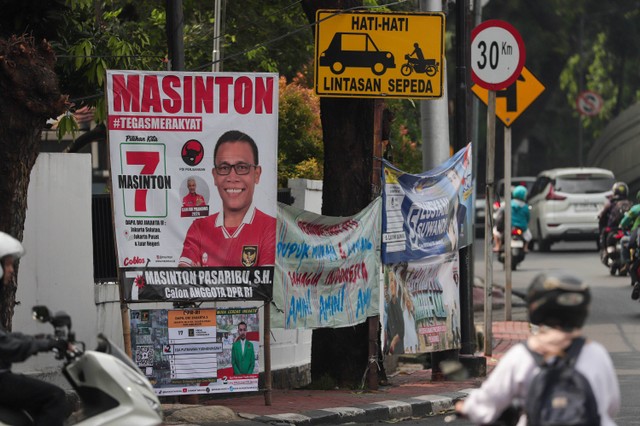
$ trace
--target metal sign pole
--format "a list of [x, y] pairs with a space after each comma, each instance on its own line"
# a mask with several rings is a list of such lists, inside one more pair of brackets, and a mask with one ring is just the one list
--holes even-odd
[[495, 131], [496, 117], [495, 112], [496, 98], [496, 94], [494, 90], [489, 91], [487, 122], [487, 145], [486, 168], [485, 231], [485, 274], [484, 309], [484, 352], [486, 356], [492, 356], [492, 294], [493, 280], [492, 263], [493, 259], [491, 239], [492, 233], [492, 203], [494, 188], [495, 140]]
[[511, 309], [512, 270], [511, 233], [512, 222], [511, 205], [511, 173], [511, 153], [512, 149], [511, 136], [511, 127], [505, 127], [504, 134], [504, 214], [505, 223], [504, 226], [504, 243], [503, 247], [504, 251], [505, 283], [505, 320], [510, 321], [512, 316]]

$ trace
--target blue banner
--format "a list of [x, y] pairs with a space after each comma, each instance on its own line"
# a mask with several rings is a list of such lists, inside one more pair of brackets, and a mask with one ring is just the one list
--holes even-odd
[[433, 169], [416, 175], [403, 172], [387, 162], [383, 160], [383, 209], [382, 262], [387, 264], [417, 260], [454, 251], [471, 243], [473, 236], [473, 189], [471, 143], [444, 163]]

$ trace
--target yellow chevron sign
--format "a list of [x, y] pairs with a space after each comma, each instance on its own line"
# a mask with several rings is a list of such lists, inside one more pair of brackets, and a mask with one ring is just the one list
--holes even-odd
[[[515, 82], [505, 89], [496, 91], [496, 116], [508, 127], [521, 115], [524, 110], [530, 106], [545, 89], [545, 88], [527, 68], [523, 67], [521, 74]], [[477, 97], [488, 105], [488, 90], [484, 89], [477, 85], [473, 85], [471, 89]]]

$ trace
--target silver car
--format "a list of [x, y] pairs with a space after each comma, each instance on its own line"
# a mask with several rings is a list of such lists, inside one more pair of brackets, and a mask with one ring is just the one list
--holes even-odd
[[607, 196], [611, 194], [611, 188], [615, 180], [614, 174], [609, 170], [599, 168], [583, 167], [576, 168], [560, 168], [544, 171], [539, 174], [529, 194], [528, 202], [531, 207], [530, 229], [540, 251], [549, 251], [553, 243], [559, 241], [598, 241], [598, 214], [604, 205]]

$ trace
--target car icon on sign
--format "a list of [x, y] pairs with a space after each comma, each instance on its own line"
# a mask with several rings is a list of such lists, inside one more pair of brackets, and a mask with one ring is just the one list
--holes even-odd
[[337, 32], [334, 36], [328, 48], [320, 55], [319, 62], [320, 66], [328, 66], [334, 74], [341, 74], [348, 67], [371, 68], [372, 73], [378, 76], [384, 74], [388, 68], [395, 68], [394, 56], [391, 52], [379, 50], [369, 35], [365, 33], [359, 33]]

